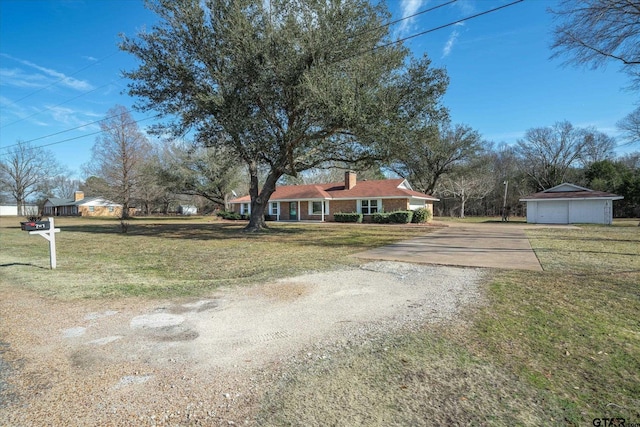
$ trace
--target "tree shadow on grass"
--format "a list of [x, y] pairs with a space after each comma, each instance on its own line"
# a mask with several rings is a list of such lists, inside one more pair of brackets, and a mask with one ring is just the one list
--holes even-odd
[[306, 231], [302, 228], [269, 228], [261, 232], [244, 232], [245, 223], [221, 223], [209, 224], [205, 223], [183, 224], [139, 224], [129, 223], [128, 233], [122, 233], [119, 224], [99, 225], [94, 224], [65, 226], [63, 231], [97, 234], [123, 235], [123, 238], [140, 236], [166, 238], [194, 240], [214, 240], [247, 238], [245, 239], [273, 236], [281, 236], [301, 234]]

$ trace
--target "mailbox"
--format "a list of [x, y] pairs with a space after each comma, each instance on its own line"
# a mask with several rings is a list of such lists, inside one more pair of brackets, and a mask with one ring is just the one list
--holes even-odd
[[28, 221], [26, 222], [21, 222], [21, 229], [24, 231], [36, 231], [49, 230], [50, 228], [50, 222], [48, 221]]

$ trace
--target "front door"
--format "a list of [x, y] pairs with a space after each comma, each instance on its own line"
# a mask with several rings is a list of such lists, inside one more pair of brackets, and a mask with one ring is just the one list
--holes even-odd
[[297, 202], [290, 202], [289, 205], [289, 219], [292, 220], [296, 220], [298, 219], [297, 214]]

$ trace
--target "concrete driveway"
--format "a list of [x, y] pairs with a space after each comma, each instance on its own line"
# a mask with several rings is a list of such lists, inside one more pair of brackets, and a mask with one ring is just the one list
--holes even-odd
[[508, 223], [483, 223], [479, 224], [467, 223], [451, 223], [449, 226], [419, 238], [401, 242], [360, 253], [353, 255], [358, 258], [431, 264], [508, 269], [517, 269], [542, 271], [542, 268], [524, 232], [525, 228], [529, 228], [533, 225]]

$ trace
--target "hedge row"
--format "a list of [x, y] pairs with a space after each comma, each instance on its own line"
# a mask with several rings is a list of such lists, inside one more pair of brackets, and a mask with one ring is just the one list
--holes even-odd
[[[386, 213], [384, 212], [375, 213], [371, 215], [373, 223], [426, 223], [430, 219], [432, 214], [428, 209], [420, 208], [414, 211], [398, 211]], [[352, 212], [350, 213], [334, 213], [334, 220], [337, 222], [363, 223], [363, 214]], [[215, 214], [223, 219], [232, 220], [245, 220], [249, 219], [249, 215], [241, 215], [235, 212], [220, 211]], [[265, 215], [265, 220], [275, 220], [271, 216]]]
[[337, 222], [341, 222], [348, 223], [346, 222], [357, 223], [361, 223], [363, 219], [363, 215], [359, 213], [335, 213], [334, 216], [334, 220]]
[[413, 217], [413, 211], [394, 211], [396, 212], [383, 213], [385, 212], [376, 213], [372, 215], [372, 222], [377, 223], [402, 223], [406, 224], [411, 222]]
[[249, 215], [242, 215], [235, 212], [221, 211], [220, 211], [216, 213], [217, 216], [228, 220], [244, 220], [249, 219]]

